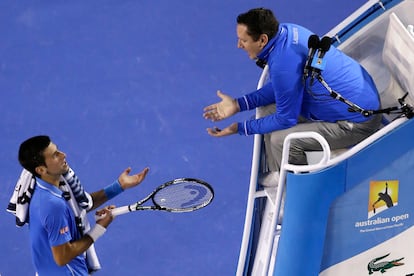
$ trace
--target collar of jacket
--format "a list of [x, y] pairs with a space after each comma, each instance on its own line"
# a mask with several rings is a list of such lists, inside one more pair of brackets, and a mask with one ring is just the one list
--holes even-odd
[[270, 54], [275, 48], [279, 40], [280, 41], [282, 38], [282, 36], [285, 32], [286, 34], [286, 29], [279, 25], [279, 29], [277, 33], [267, 44], [262, 50], [257, 57], [258, 57], [256, 63], [262, 63], [267, 64], [268, 59]]

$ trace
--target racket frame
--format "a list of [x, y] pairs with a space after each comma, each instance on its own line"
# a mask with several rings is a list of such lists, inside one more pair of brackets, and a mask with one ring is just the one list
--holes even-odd
[[[159, 186], [152, 192], [144, 198], [134, 203], [129, 205], [116, 208], [112, 210], [112, 215], [115, 216], [131, 212], [143, 210], [157, 210], [177, 213], [181, 213], [194, 211], [202, 208], [210, 204], [214, 197], [214, 191], [211, 185], [204, 181], [199, 179], [193, 178], [178, 178], [167, 182]], [[211, 195], [210, 199], [196, 206], [189, 208], [169, 208], [161, 206], [154, 201], [154, 196], [161, 190], [168, 186], [178, 184], [184, 182], [193, 183], [197, 183], [202, 185], [206, 187], [210, 191]], [[151, 199], [153, 206], [141, 206], [146, 202]]]

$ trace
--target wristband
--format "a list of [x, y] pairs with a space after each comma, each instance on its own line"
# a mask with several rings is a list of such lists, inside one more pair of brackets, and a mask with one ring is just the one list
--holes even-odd
[[93, 242], [97, 242], [95, 241], [102, 236], [106, 231], [106, 228], [99, 224], [96, 224], [91, 230], [86, 233], [86, 235], [90, 236], [92, 238]]
[[103, 189], [106, 196], [109, 201], [111, 199], [118, 195], [124, 191], [121, 186], [118, 180], [115, 181], [115, 182], [107, 186]]

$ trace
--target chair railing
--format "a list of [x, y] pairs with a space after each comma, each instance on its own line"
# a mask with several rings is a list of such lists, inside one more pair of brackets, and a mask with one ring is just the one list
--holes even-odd
[[[237, 275], [242, 276], [245, 268], [247, 253], [249, 246], [250, 239], [254, 205], [256, 198], [261, 196], [257, 190], [257, 183], [258, 175], [260, 168], [260, 163], [262, 147], [263, 136], [258, 134], [257, 133], [254, 137], [252, 164], [248, 197], [243, 234], [237, 269]], [[262, 73], [258, 83], [257, 88], [259, 89], [263, 86], [266, 81], [268, 74], [268, 66], [266, 65]], [[258, 113], [256, 111], [256, 117], [258, 117]]]

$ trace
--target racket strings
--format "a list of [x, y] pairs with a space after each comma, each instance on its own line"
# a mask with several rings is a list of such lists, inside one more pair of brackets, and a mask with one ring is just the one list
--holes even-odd
[[181, 183], [175, 183], [172, 185], [166, 186], [158, 191], [154, 194], [153, 199], [154, 203], [158, 205], [163, 208], [178, 210], [188, 210], [202, 207], [206, 205], [211, 201], [213, 197], [213, 193], [211, 189], [205, 185], [199, 183], [191, 182], [183, 182]]

